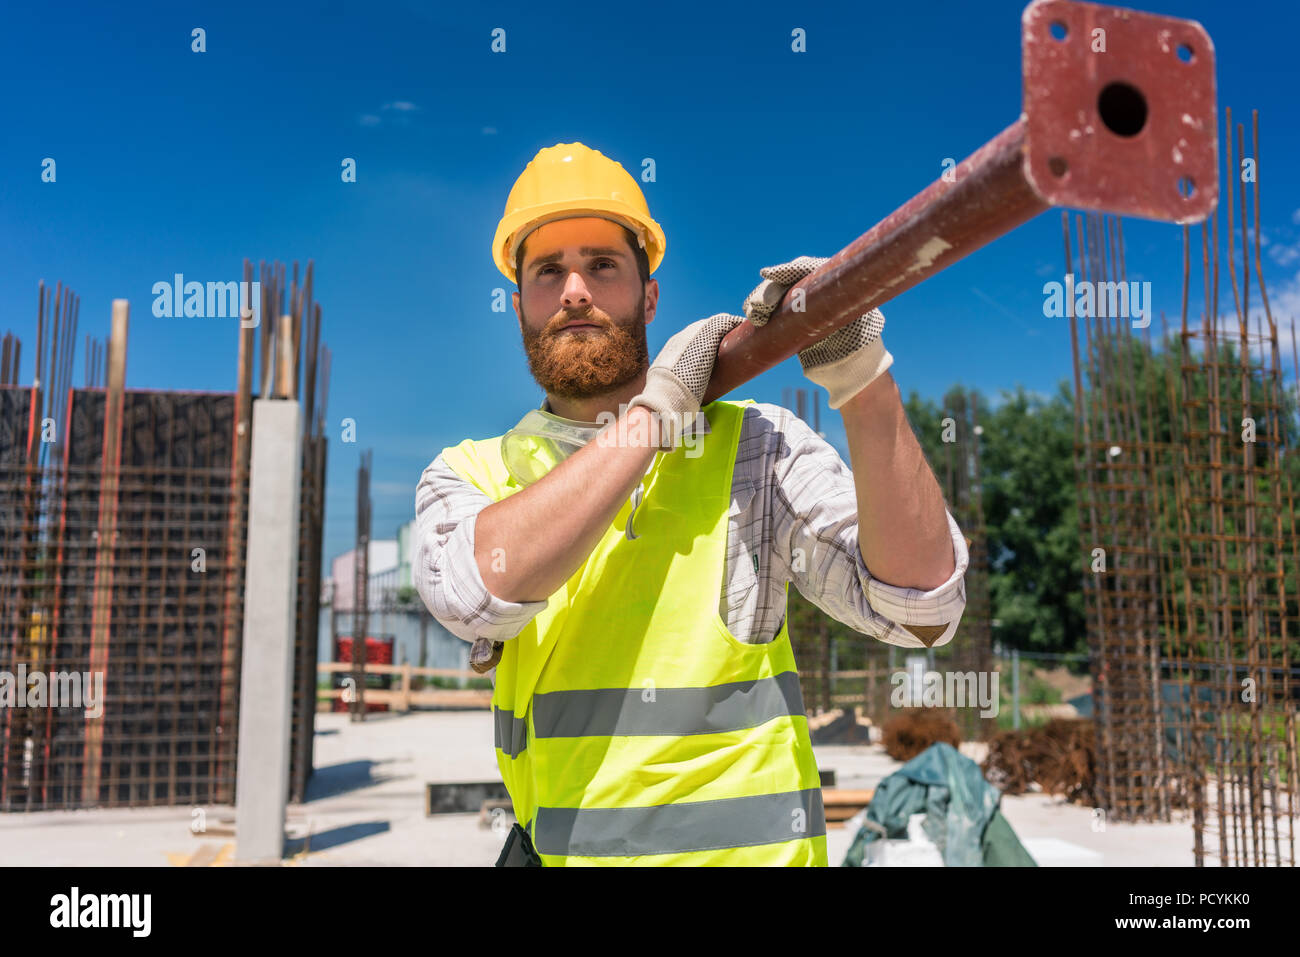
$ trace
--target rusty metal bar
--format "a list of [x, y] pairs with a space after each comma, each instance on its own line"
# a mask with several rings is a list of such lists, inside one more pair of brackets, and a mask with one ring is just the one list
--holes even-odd
[[354, 569], [353, 619], [351, 655], [353, 687], [351, 701], [351, 720], [355, 722], [365, 720], [365, 668], [367, 651], [368, 615], [368, 551], [371, 532], [371, 508], [370, 483], [372, 452], [368, 450], [361, 456], [357, 484], [357, 530]]
[[[772, 318], [761, 329], [746, 321], [722, 341], [704, 402], [721, 396], [1053, 206], [1071, 206], [1178, 223], [1201, 222], [1218, 204], [1214, 45], [1200, 23], [1070, 0], [1041, 0], [1028, 6], [1022, 17], [1023, 112], [1020, 118], [956, 167], [839, 252], [814, 273], [793, 286]], [[1107, 55], [1097, 56], [1090, 46], [1094, 29], [1105, 30]]]
[[261, 320], [259, 332], [260, 345], [259, 350], [260, 372], [255, 393], [260, 398], [270, 398], [270, 382], [272, 349], [271, 345], [275, 319], [278, 314], [273, 267], [263, 262], [258, 265], [261, 276]]
[[[323, 432], [325, 419], [327, 411], [332, 360], [332, 351], [322, 343], [320, 361], [320, 400], [318, 412], [318, 423], [317, 432]], [[316, 306], [317, 314], [317, 323], [320, 323], [320, 305]]]
[[[62, 283], [58, 281], [54, 298], [51, 335], [52, 335], [49, 360], [49, 374], [45, 381], [47, 385], [45, 409], [45, 418], [53, 417], [55, 400], [58, 390], [58, 385], [56, 372], [59, 343], [59, 329], [64, 298]], [[44, 458], [46, 442], [42, 441], [39, 455]]]
[[33, 384], [35, 389], [39, 390], [41, 383], [42, 366], [44, 343], [44, 334], [47, 297], [45, 283], [41, 280], [38, 286], [38, 312], [35, 379]]

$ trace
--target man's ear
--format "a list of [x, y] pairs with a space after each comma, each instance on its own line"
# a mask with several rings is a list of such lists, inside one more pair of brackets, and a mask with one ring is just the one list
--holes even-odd
[[645, 292], [645, 321], [647, 325], [652, 321], [656, 313], [659, 290], [658, 282], [654, 278], [647, 281]]
[[523, 322], [520, 310], [520, 293], [516, 291], [512, 293], [512, 304], [515, 311], [521, 334], [523, 330]]

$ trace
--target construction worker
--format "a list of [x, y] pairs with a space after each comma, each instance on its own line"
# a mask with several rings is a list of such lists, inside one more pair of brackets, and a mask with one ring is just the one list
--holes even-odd
[[[785, 617], [789, 582], [828, 614], [867, 635], [907, 649], [949, 642], [965, 605], [966, 545], [904, 416], [876, 309], [799, 354], [806, 374], [842, 413], [854, 470], [850, 472], [834, 449], [787, 409], [751, 400], [702, 402], [720, 340], [745, 318], [723, 313], [689, 324], [649, 363], [645, 326], [655, 318], [665, 238], [634, 179], [616, 162], [578, 142], [542, 149], [514, 183], [492, 245], [496, 265], [518, 288], [512, 299], [532, 375], [546, 393], [545, 402], [504, 435], [443, 449], [418, 484], [416, 585], [431, 614], [453, 633], [471, 642], [470, 666], [492, 675], [496, 756], [517, 817], [498, 865], [827, 865], [819, 778]], [[754, 323], [765, 322], [790, 286], [825, 261], [804, 257], [768, 270], [742, 308]]]

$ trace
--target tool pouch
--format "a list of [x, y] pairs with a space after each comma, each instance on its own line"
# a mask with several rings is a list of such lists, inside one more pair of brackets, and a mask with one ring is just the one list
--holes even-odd
[[500, 855], [496, 863], [496, 867], [539, 867], [543, 865], [533, 846], [527, 831], [516, 822], [512, 826]]

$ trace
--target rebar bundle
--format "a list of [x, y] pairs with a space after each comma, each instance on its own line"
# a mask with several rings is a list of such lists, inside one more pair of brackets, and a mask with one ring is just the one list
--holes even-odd
[[[1181, 327], [1158, 354], [1147, 336], [1137, 339], [1128, 316], [1084, 315], [1081, 347], [1077, 317], [1070, 315], [1075, 361], [1076, 443], [1080, 525], [1097, 722], [1098, 800], [1116, 820], [1169, 820], [1173, 808], [1189, 808], [1196, 828], [1195, 863], [1215, 859], [1222, 864], [1295, 864], [1297, 682], [1290, 647], [1300, 630], [1294, 609], [1300, 588], [1291, 469], [1296, 453], [1295, 407], [1284, 400], [1278, 333], [1260, 271], [1258, 114], [1254, 118], [1254, 153], [1247, 177], [1233, 164], [1231, 111], [1227, 111], [1227, 257], [1236, 321], [1220, 316], [1218, 214], [1200, 230], [1205, 308], [1199, 327], [1188, 322], [1193, 240], [1183, 227], [1184, 283]], [[1096, 283], [1127, 282], [1121, 223], [1082, 216], [1076, 222], [1079, 278]], [[1251, 244], [1247, 228], [1245, 185], [1254, 185], [1254, 273], [1264, 309], [1250, 311]], [[1236, 251], [1234, 199], [1240, 200], [1240, 268]], [[1067, 271], [1075, 272], [1068, 219], [1065, 232]], [[1245, 131], [1237, 126], [1238, 156]]]
[[[1162, 600], [1160, 573], [1161, 533], [1167, 518], [1171, 445], [1154, 412], [1164, 383], [1152, 379], [1150, 338], [1137, 339], [1129, 313], [1109, 315], [1112, 298], [1097, 294], [1095, 316], [1090, 309], [1081, 318], [1070, 308], [1074, 368], [1076, 429], [1075, 438], [1079, 526], [1085, 554], [1084, 585], [1097, 720], [1100, 791], [1109, 814], [1120, 820], [1169, 820], [1171, 804], [1163, 738], [1164, 720], [1160, 681]], [[1072, 256], [1068, 217], [1064, 217], [1067, 273], [1096, 290], [1127, 283], [1122, 223], [1111, 217], [1090, 215], [1076, 217], [1077, 265]], [[1083, 318], [1082, 357], [1077, 329]]]
[[[1195, 852], [1198, 864], [1210, 859], [1225, 865], [1295, 865], [1297, 739], [1296, 734], [1297, 677], [1290, 645], [1299, 633], [1293, 608], [1300, 590], [1293, 491], [1286, 461], [1295, 454], [1295, 429], [1283, 393], [1278, 333], [1260, 271], [1258, 112], [1253, 115], [1254, 177], [1241, 179], [1233, 159], [1231, 110], [1227, 112], [1226, 258], [1236, 316], [1220, 315], [1218, 215], [1211, 230], [1202, 223], [1201, 238], [1205, 310], [1199, 329], [1187, 322], [1192, 237], [1183, 230], [1185, 278], [1180, 347], [1181, 459], [1177, 484], [1184, 601], [1173, 657], [1187, 754], [1185, 760], [1197, 831]], [[1250, 306], [1252, 257], [1263, 309], [1252, 317]], [[1253, 251], [1246, 216], [1246, 185], [1254, 181]], [[1236, 127], [1237, 155], [1243, 157], [1244, 128]]]
[[[47, 699], [0, 709], [0, 810], [233, 803], [235, 781], [252, 398], [253, 328], [240, 330], [239, 385], [234, 393], [163, 392], [125, 389], [127, 302], [114, 301], [112, 334], [105, 346], [86, 338], [85, 389], [70, 387], [79, 301], [60, 285], [53, 294], [40, 285], [35, 383], [19, 385], [19, 343], [4, 338], [0, 390], [0, 671], [15, 676], [61, 676], [57, 681], [102, 683], [97, 709]], [[277, 395], [305, 402], [298, 619], [295, 654], [300, 680], [296, 697], [291, 792], [300, 800], [310, 769], [324, 472], [324, 405], [329, 351], [319, 344], [320, 307], [306, 324], [306, 389], [299, 390], [294, 350], [310, 300], [311, 264], [305, 292], [293, 292], [294, 308], [271, 326], [282, 334], [264, 345], [263, 364], [275, 362]], [[326, 358], [326, 373], [316, 378], [317, 356]]]

